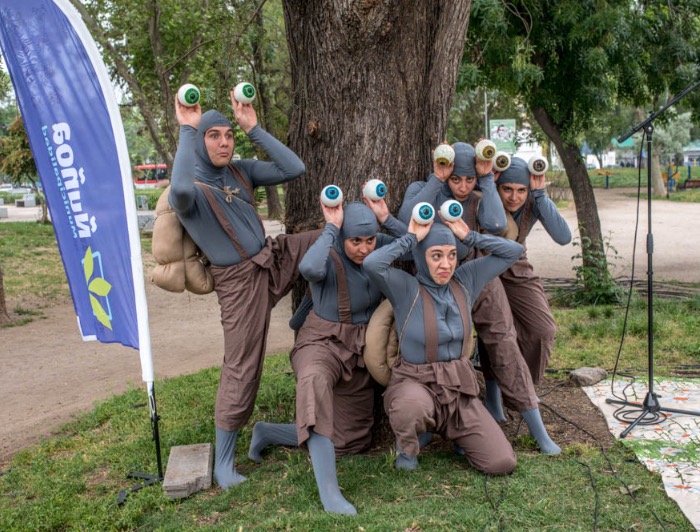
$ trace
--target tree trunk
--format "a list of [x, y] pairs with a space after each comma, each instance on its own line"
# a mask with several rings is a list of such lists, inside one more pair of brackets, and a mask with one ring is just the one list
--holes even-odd
[[579, 227], [584, 268], [598, 270], [602, 274], [607, 272], [607, 262], [605, 258], [601, 226], [594, 193], [585, 164], [581, 157], [579, 147], [566, 143], [562, 137], [560, 125], [554, 122], [550, 114], [544, 108], [537, 108], [532, 110], [536, 120], [550, 140], [554, 143], [560, 156], [567, 175], [574, 199]]
[[7, 308], [5, 297], [3, 279], [3, 275], [2, 268], [0, 265], [0, 324], [8, 323], [11, 321]]
[[[658, 150], [652, 145], [651, 169], [652, 187], [652, 194], [659, 197], [666, 197], [666, 187], [661, 174], [660, 154], [660, 150]], [[652, 138], [652, 144], [653, 142], [653, 136]]]
[[306, 175], [288, 184], [286, 195], [286, 227], [290, 234], [314, 227], [323, 220], [318, 198], [322, 187], [333, 182], [341, 188], [347, 201], [360, 200], [362, 182], [372, 178], [382, 179], [388, 187], [387, 201], [393, 213], [398, 209], [408, 184], [427, 175], [431, 168], [430, 150], [443, 140], [468, 26], [471, 0], [424, 2], [400, 2], [396, 0], [283, 0], [288, 44], [292, 69], [293, 106], [290, 121], [289, 145], [306, 164]]

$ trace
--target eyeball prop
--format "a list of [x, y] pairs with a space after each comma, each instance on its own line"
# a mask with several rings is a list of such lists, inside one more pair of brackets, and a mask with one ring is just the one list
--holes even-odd
[[436, 147], [434, 151], [433, 157], [435, 162], [442, 166], [446, 166], [454, 162], [455, 154], [453, 147], [450, 144], [444, 143]]
[[510, 167], [511, 163], [511, 158], [509, 154], [505, 152], [500, 151], [496, 153], [494, 159], [493, 168], [497, 171], [502, 172], [506, 170]]
[[548, 164], [547, 159], [539, 155], [535, 155], [529, 159], [528, 164], [528, 168], [531, 174], [539, 176], [545, 174], [548, 168]]
[[371, 200], [376, 201], [384, 198], [387, 192], [386, 186], [381, 180], [375, 179], [371, 179], [364, 186], [362, 191], [363, 195]]
[[183, 106], [191, 107], [199, 103], [200, 97], [200, 91], [195, 85], [191, 84], [185, 84], [180, 87], [177, 94], [178, 100]]
[[240, 82], [234, 89], [234, 98], [239, 102], [245, 104], [249, 104], [255, 99], [256, 91], [252, 84], [245, 82]]
[[463, 207], [458, 201], [454, 200], [448, 200], [443, 203], [440, 208], [440, 213], [443, 219], [447, 221], [452, 222], [457, 220], [461, 218], [463, 213]]
[[413, 220], [422, 225], [426, 225], [433, 221], [435, 214], [435, 210], [430, 203], [424, 202], [420, 202], [413, 208], [412, 215]]
[[483, 139], [479, 141], [475, 147], [476, 156], [481, 160], [486, 161], [493, 159], [496, 154], [496, 146], [491, 140], [487, 139]]
[[343, 194], [340, 188], [334, 185], [328, 185], [322, 189], [320, 198], [322, 203], [328, 207], [335, 207], [341, 204], [343, 200]]

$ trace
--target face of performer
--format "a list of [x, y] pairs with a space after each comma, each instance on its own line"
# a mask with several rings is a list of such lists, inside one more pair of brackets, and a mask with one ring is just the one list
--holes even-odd
[[498, 186], [498, 191], [503, 203], [505, 209], [510, 212], [515, 212], [523, 206], [528, 196], [528, 187], [514, 183], [509, 183]]
[[234, 134], [232, 129], [224, 126], [215, 126], [208, 129], [204, 136], [205, 145], [210, 159], [213, 165], [217, 167], [224, 167], [229, 163], [233, 154], [234, 146]]
[[452, 245], [443, 245], [439, 246], [432, 246], [426, 250], [426, 261], [430, 275], [434, 282], [440, 285], [445, 285], [449, 282], [453, 275], [457, 264], [457, 254], [456, 247]]
[[455, 199], [460, 202], [465, 201], [475, 187], [477, 181], [475, 176], [461, 176], [453, 175], [448, 178], [448, 185]]
[[344, 240], [344, 251], [349, 260], [359, 265], [362, 265], [364, 260], [376, 247], [376, 234], [375, 236], [365, 237], [352, 237]]

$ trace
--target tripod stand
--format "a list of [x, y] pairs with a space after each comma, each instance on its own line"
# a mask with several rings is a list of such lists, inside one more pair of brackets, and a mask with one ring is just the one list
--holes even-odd
[[650, 415], [653, 421], [657, 418], [658, 412], [668, 412], [700, 416], [700, 411], [691, 411], [662, 407], [654, 390], [654, 357], [653, 342], [654, 338], [653, 331], [654, 316], [653, 311], [653, 245], [652, 222], [652, 206], [651, 201], [652, 189], [651, 184], [652, 176], [651, 168], [653, 125], [654, 119], [691, 91], [700, 86], [700, 81], [687, 88], [676, 96], [657, 112], [652, 112], [648, 118], [632, 128], [618, 139], [619, 144], [623, 142], [632, 135], [643, 128], [647, 137], [647, 195], [648, 215], [647, 254], [648, 276], [647, 280], [648, 324], [648, 391], [642, 403], [638, 403], [614, 399], [606, 399], [606, 403], [623, 405], [641, 409], [640, 415], [620, 434], [620, 438], [624, 438], [641, 422]]

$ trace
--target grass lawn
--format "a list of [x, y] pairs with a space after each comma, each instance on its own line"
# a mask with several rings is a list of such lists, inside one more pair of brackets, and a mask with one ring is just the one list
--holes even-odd
[[[567, 445], [560, 457], [543, 456], [533, 449], [531, 438], [520, 436], [514, 440], [519, 465], [511, 476], [495, 478], [478, 474], [452, 452], [449, 446], [433, 445], [420, 457], [420, 469], [411, 473], [394, 469], [391, 441], [380, 442], [369, 454], [338, 459], [338, 479], [346, 497], [360, 512], [356, 518], [335, 516], [322, 511], [308, 455], [303, 451], [280, 448], [271, 451], [260, 466], [245, 459], [251, 435], [252, 423], [242, 430], [237, 452], [239, 469], [250, 481], [224, 492], [215, 487], [184, 500], [170, 501], [158, 484], [131, 494], [121, 508], [115, 503], [118, 492], [138, 482], [126, 476], [133, 471], [153, 473], [157, 470], [145, 389], [136, 388], [99, 404], [94, 410], [64, 427], [57, 436], [17, 454], [0, 477], [0, 530], [186, 530], [198, 528], [236, 530], [587, 530], [656, 529], [693, 530], [674, 502], [665, 495], [660, 478], [648, 472], [620, 442], [607, 448], [581, 443]], [[66, 298], [67, 289], [51, 227], [25, 223], [0, 223], [0, 255], [9, 297]], [[165, 467], [171, 446], [214, 441], [214, 405], [220, 369], [212, 368], [193, 374], [156, 382], [163, 462]], [[613, 368], [622, 330], [624, 307], [554, 307], [559, 332], [550, 369], [563, 371], [584, 365]], [[683, 367], [699, 367], [700, 351], [700, 297], [677, 300], [657, 298], [655, 305], [655, 351], [664, 355], [657, 359], [657, 375], [674, 375]], [[294, 419], [294, 379], [286, 354], [267, 357], [253, 419], [289, 423]], [[644, 375], [646, 367], [646, 306], [644, 298], [634, 298], [620, 368]]]

